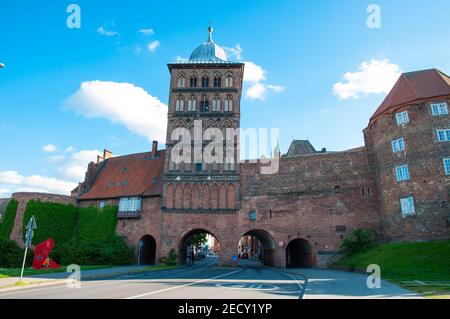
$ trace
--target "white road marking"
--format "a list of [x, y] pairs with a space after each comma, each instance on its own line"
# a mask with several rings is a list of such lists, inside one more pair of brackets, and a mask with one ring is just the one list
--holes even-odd
[[123, 299], [134, 299], [144, 297], [150, 295], [181, 288], [194, 285], [205, 282], [210, 281], [228, 276], [241, 271], [243, 270], [241, 269], [226, 274], [210, 278], [205, 279], [198, 281], [186, 284], [168, 288], [163, 289], [146, 293], [138, 295], [125, 298]]
[[251, 285], [246, 284], [242, 284], [236, 283], [238, 284], [228, 283], [218, 283], [214, 286], [221, 288], [237, 290], [261, 290], [265, 291], [276, 290], [280, 288], [279, 286], [268, 284], [249, 284]]

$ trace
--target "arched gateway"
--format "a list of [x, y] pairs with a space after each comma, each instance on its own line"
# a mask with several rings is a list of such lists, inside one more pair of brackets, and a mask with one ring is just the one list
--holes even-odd
[[149, 235], [142, 236], [138, 243], [138, 257], [137, 255], [139, 265], [154, 265], [156, 261], [156, 241], [153, 236]]
[[309, 242], [302, 238], [298, 238], [289, 242], [286, 248], [286, 267], [295, 268], [310, 268], [316, 265], [315, 255], [314, 254], [311, 246]]

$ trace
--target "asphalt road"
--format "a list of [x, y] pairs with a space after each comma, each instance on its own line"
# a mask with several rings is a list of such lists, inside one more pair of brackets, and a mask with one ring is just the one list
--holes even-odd
[[153, 272], [147, 272], [135, 275], [127, 275], [92, 281], [81, 281], [81, 288], [69, 288], [66, 284], [23, 289], [0, 293], [0, 299], [99, 299], [147, 299], [151, 298], [166, 299], [268, 299], [331, 298], [404, 298], [417, 297], [394, 285], [385, 283], [382, 291], [372, 291], [365, 286], [365, 276], [361, 275], [319, 270], [291, 270], [287, 272], [270, 269], [250, 261], [242, 261], [240, 268], [222, 268], [217, 266], [218, 258], [212, 257], [192, 266], [179, 269]]

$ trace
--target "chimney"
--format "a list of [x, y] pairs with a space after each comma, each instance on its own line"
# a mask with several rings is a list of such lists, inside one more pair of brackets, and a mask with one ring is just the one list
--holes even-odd
[[157, 141], [153, 141], [152, 148], [152, 155], [154, 159], [157, 155], [158, 146], [158, 142]]
[[106, 149], [104, 149], [103, 155], [103, 159], [106, 160], [112, 157], [113, 156], [112, 152]]

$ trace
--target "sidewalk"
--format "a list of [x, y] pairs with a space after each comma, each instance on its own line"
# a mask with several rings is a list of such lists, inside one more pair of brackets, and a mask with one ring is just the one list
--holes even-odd
[[[48, 285], [61, 284], [65, 283], [70, 273], [66, 272], [62, 272], [58, 273], [53, 273], [33, 275], [23, 277], [22, 284], [17, 284], [21, 278], [19, 277], [0, 278], [0, 291], [20, 289], [27, 287], [32, 287]], [[148, 271], [156, 271], [173, 270], [171, 269], [158, 269], [152, 270], [152, 266], [123, 266], [119, 267], [108, 268], [89, 270], [81, 270], [81, 280], [86, 280], [103, 279], [123, 275], [136, 274]]]

